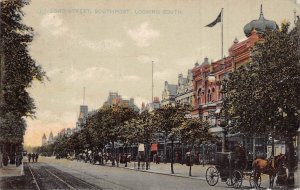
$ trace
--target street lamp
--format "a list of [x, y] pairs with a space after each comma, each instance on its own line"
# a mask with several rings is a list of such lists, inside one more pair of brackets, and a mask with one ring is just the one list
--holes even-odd
[[208, 80], [210, 83], [214, 83], [216, 80], [216, 78], [214, 74], [213, 73], [213, 68], [211, 63], [210, 65], [210, 72], [208, 76]]

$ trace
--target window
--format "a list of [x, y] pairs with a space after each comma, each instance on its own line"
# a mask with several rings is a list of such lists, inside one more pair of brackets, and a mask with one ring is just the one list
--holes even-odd
[[200, 87], [198, 90], [197, 96], [198, 104], [202, 103], [201, 102], [202, 90]]
[[211, 90], [209, 89], [207, 93], [207, 102], [211, 102], [211, 96], [212, 98], [211, 94]]

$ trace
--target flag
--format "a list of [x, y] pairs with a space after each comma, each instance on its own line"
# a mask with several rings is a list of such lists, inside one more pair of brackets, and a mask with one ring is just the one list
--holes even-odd
[[212, 27], [216, 25], [217, 23], [221, 22], [222, 13], [223, 9], [222, 9], [217, 18], [211, 23], [205, 26], [208, 27]]

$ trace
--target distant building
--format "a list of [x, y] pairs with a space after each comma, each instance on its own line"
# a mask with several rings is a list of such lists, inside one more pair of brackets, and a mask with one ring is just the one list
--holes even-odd
[[141, 108], [141, 112], [148, 110], [146, 111], [151, 112], [153, 111], [160, 108], [160, 102], [159, 97], [154, 97], [154, 99], [152, 103], [147, 103], [147, 104], [146, 106], [144, 102], [143, 101]]
[[54, 139], [52, 131], [51, 131], [49, 135], [49, 137], [47, 141], [47, 144], [52, 144], [54, 141]]
[[86, 105], [81, 105], [80, 107], [80, 111], [76, 124], [76, 130], [74, 131], [80, 131], [82, 129], [82, 125], [86, 122], [86, 119], [88, 115], [88, 106]]
[[134, 111], [138, 112], [141, 110], [135, 105], [134, 100], [134, 98], [130, 98], [129, 100], [122, 99], [122, 96], [120, 95], [116, 92], [110, 92], [106, 102], [104, 102], [104, 106], [111, 106], [116, 105], [123, 106], [127, 106], [133, 109], [134, 109]]
[[47, 143], [47, 139], [45, 133], [44, 133], [42, 137], [42, 146], [46, 145]]
[[169, 84], [168, 81], [165, 81], [165, 85], [164, 90], [162, 93], [162, 97], [161, 106], [162, 106], [175, 103], [175, 98], [177, 94], [177, 90], [178, 86], [174, 84]]

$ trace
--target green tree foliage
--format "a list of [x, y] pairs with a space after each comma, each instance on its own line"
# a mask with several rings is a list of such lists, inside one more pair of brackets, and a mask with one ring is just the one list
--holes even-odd
[[130, 120], [126, 127], [127, 128], [129, 133], [128, 132], [129, 137], [136, 142], [143, 143], [146, 147], [145, 152], [146, 166], [146, 170], [147, 170], [149, 166], [150, 150], [151, 142], [153, 142], [155, 133], [157, 132], [157, 128], [155, 124], [154, 123], [154, 114], [147, 111], [144, 111], [137, 117]]
[[111, 143], [112, 147], [113, 155], [113, 160], [112, 165], [115, 165], [115, 156], [116, 158], [115, 151], [115, 142], [116, 142], [123, 139], [123, 137], [126, 133], [123, 134], [123, 130], [125, 133], [125, 131], [124, 127], [126, 122], [133, 118], [137, 116], [137, 114], [133, 109], [128, 107], [129, 106], [107, 106], [102, 108], [102, 116], [101, 123], [100, 123], [102, 131], [101, 132], [103, 136], [107, 141]]
[[241, 132], [245, 134], [263, 134], [268, 135], [273, 131], [279, 136], [284, 137], [289, 147], [290, 160], [294, 153], [294, 149], [292, 141], [292, 137], [296, 135], [299, 124], [300, 99], [299, 98], [300, 87], [299, 82], [299, 69], [297, 66], [300, 60], [299, 47], [299, 27], [289, 30], [289, 24], [283, 24], [280, 31], [269, 32], [264, 36], [264, 40], [257, 43], [253, 50], [251, 63], [241, 67], [235, 72], [230, 75], [229, 79], [223, 83], [227, 95], [224, 101], [224, 106], [223, 115], [226, 111], [231, 122], [232, 131]]
[[[199, 144], [200, 144], [204, 141], [210, 140], [212, 137], [208, 132], [209, 127], [209, 123], [207, 122], [203, 122], [201, 119], [197, 118], [192, 118], [184, 121], [180, 127], [176, 129], [176, 133], [181, 137], [182, 142], [189, 144], [192, 146], [192, 150], [194, 150], [194, 145]], [[190, 163], [189, 174], [191, 177], [192, 161], [192, 157], [190, 154]]]
[[23, 117], [28, 117], [26, 116], [34, 117], [34, 112], [35, 106], [34, 101], [26, 90], [32, 85], [33, 80], [43, 81], [45, 74], [41, 67], [36, 64], [35, 60], [32, 59], [28, 51], [28, 46], [33, 39], [34, 33], [32, 28], [23, 24], [22, 19], [24, 15], [22, 9], [24, 6], [29, 4], [29, 1], [21, 0], [3, 0], [0, 3], [1, 12], [0, 10], [0, 76], [0, 120], [1, 124], [0, 137], [5, 147], [7, 143], [19, 144], [23, 142], [23, 136], [25, 132], [26, 125]]
[[11, 113], [7, 113], [0, 121], [0, 143], [6, 144], [8, 143], [17, 144], [21, 144], [23, 141], [23, 136], [25, 132], [26, 124], [24, 119], [17, 116]]
[[[185, 106], [178, 104], [174, 105], [166, 105], [155, 111], [154, 120], [154, 121], [158, 128], [158, 131], [164, 134], [165, 141], [168, 138], [171, 142], [171, 173], [174, 174], [173, 164], [174, 162], [174, 150], [173, 152], [174, 141], [176, 138], [176, 129], [181, 126], [181, 125], [184, 121], [186, 118], [186, 116], [189, 112], [189, 108]], [[165, 158], [166, 160], [166, 151], [165, 152], [164, 150]], [[166, 150], [166, 141], [165, 143], [165, 150]]]

